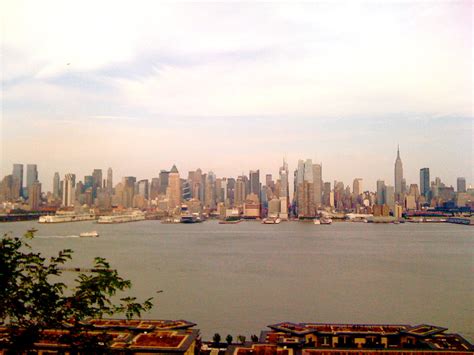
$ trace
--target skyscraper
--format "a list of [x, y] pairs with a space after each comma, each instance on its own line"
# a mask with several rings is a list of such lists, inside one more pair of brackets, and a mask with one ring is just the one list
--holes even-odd
[[27, 191], [34, 182], [38, 181], [38, 176], [37, 165], [35, 164], [27, 164], [27, 176], [26, 174], [27, 183], [26, 185]]
[[41, 200], [41, 185], [42, 184], [37, 181], [35, 181], [29, 186], [28, 191], [28, 204], [31, 210], [33, 211], [38, 210]]
[[60, 196], [60, 176], [58, 172], [55, 172], [53, 180], [53, 194], [54, 198], [59, 198]]
[[23, 196], [23, 190], [22, 192], [23, 184], [23, 164], [13, 164], [13, 170], [12, 174], [14, 189], [14, 194], [16, 197]]
[[111, 194], [113, 190], [113, 173], [112, 168], [109, 167], [107, 171], [106, 189], [109, 194]]
[[427, 200], [430, 190], [430, 173], [429, 168], [423, 168], [421, 169], [420, 170], [420, 192]]
[[401, 160], [399, 150], [399, 146], [397, 149], [397, 157], [395, 163], [395, 201], [401, 201], [402, 197], [403, 190], [402, 186], [403, 182], [403, 165]]
[[259, 170], [252, 170], [249, 172], [250, 188], [250, 193], [256, 194], [260, 200], [260, 174]]
[[[174, 164], [168, 176], [169, 177], [168, 184], [167, 193], [169, 201], [169, 208], [172, 209], [178, 206], [180, 206], [182, 197], [180, 176], [178, 170]], [[161, 177], [161, 172], [160, 175]]]
[[377, 180], [377, 205], [384, 205], [386, 200], [385, 199], [385, 184], [383, 180]]
[[75, 174], [66, 174], [64, 179], [63, 182], [63, 189], [62, 204], [67, 207], [69, 206], [73, 206], [75, 201]]
[[458, 193], [462, 193], [466, 192], [466, 179], [463, 177], [458, 177], [457, 180], [457, 191]]
[[289, 173], [288, 166], [284, 158], [283, 163], [279, 170], [280, 184], [280, 197], [279, 195], [280, 203], [280, 217], [283, 219], [288, 219], [289, 192], [289, 179], [288, 177]]
[[323, 188], [322, 173], [322, 165], [320, 164], [313, 164], [312, 169], [313, 170], [314, 200], [315, 207], [318, 208], [322, 206], [322, 192]]
[[363, 190], [362, 183], [363, 179], [361, 178], [355, 178], [353, 182], [353, 195], [357, 197], [358, 196], [361, 194], [362, 194]]

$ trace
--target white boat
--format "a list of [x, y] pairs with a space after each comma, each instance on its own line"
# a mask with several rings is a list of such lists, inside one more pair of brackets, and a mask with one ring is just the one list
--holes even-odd
[[99, 235], [97, 231], [90, 231], [92, 232], [88, 232], [80, 233], [79, 236], [82, 237], [98, 237]]
[[279, 224], [281, 221], [281, 219], [277, 217], [278, 218], [267, 218], [263, 219], [261, 223], [264, 224]]
[[332, 219], [327, 217], [322, 217], [320, 220], [320, 224], [330, 224], [332, 223]]
[[124, 213], [111, 215], [101, 216], [99, 218], [97, 222], [97, 223], [102, 224], [106, 224], [125, 223], [130, 222], [141, 221], [145, 220], [145, 213], [141, 211], [134, 211], [132, 212]]
[[314, 219], [313, 222], [315, 225], [320, 225], [321, 223], [322, 222], [318, 219]]

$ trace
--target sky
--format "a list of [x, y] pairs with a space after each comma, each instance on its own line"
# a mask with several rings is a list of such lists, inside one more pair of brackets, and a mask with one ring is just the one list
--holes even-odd
[[419, 168], [429, 167], [432, 178], [439, 176], [446, 184], [455, 186], [457, 176], [466, 177], [468, 185], [473, 183], [473, 6], [471, 1], [396, 2], [388, 1], [281, 2], [91, 1], [28, 1], [6, 0], [0, 4], [1, 58], [0, 177], [11, 173], [13, 163], [36, 163], [44, 189], [51, 189], [54, 172], [75, 173], [81, 179], [95, 168], [113, 168], [115, 183], [123, 176], [152, 177], [175, 164], [183, 175], [199, 167], [204, 171], [212, 170], [219, 176], [235, 176], [260, 167], [262, 182], [266, 173], [277, 174], [283, 156], [293, 171], [299, 159], [310, 158], [323, 165], [323, 181], [338, 180], [350, 185], [355, 177], [364, 178], [364, 188], [374, 190], [377, 178], [393, 185], [396, 150], [399, 143], [407, 183], [419, 183]]

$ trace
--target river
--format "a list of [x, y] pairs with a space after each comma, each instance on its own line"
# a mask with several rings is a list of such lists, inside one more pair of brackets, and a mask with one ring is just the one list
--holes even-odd
[[[39, 229], [30, 245], [48, 256], [65, 247], [75, 250], [70, 267], [91, 267], [94, 256], [106, 257], [123, 277], [133, 280], [133, 293], [140, 299], [154, 297], [155, 308], [143, 318], [172, 319], [185, 319], [196, 323], [207, 340], [217, 331], [224, 337], [229, 333], [235, 336], [257, 334], [269, 324], [283, 321], [304, 322], [391, 323], [416, 324], [425, 323], [443, 326], [466, 337], [469, 341], [474, 341], [474, 236], [472, 227], [447, 224], [398, 224], [334, 223], [330, 225], [314, 225], [310, 223], [288, 222], [277, 225], [263, 225], [257, 222], [245, 222], [234, 225], [221, 225], [214, 221], [197, 224], [164, 224], [154, 221], [107, 225], [84, 222], [45, 225], [30, 221], [0, 224], [0, 231], [20, 235], [32, 227]], [[78, 238], [79, 233], [96, 230], [100, 233], [100, 238]]]

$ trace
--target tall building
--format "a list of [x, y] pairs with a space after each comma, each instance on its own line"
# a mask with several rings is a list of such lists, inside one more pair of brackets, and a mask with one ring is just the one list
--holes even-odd
[[427, 199], [428, 199], [430, 190], [430, 173], [429, 168], [423, 168], [421, 169], [420, 170], [420, 194], [426, 198]]
[[397, 202], [401, 200], [404, 188], [403, 187], [403, 165], [401, 160], [399, 150], [399, 146], [397, 149], [397, 157], [395, 163], [394, 176], [395, 174], [395, 201], [398, 201]]
[[362, 181], [364, 180], [361, 178], [355, 178], [353, 182], [353, 195], [355, 196], [359, 196], [361, 193], [362, 195], [363, 190]]
[[35, 181], [29, 186], [28, 191], [28, 203], [30, 210], [36, 210], [40, 207], [41, 199], [41, 183], [38, 182], [40, 181]]
[[235, 184], [234, 201], [234, 205], [237, 206], [242, 206], [245, 200], [246, 195], [247, 195], [245, 187], [245, 182], [242, 176], [239, 176], [236, 181]]
[[283, 163], [279, 170], [280, 186], [279, 198], [280, 200], [280, 217], [283, 219], [288, 219], [289, 192], [289, 172], [287, 163], [284, 158]]
[[75, 201], [75, 174], [66, 174], [63, 181], [63, 188], [62, 205], [66, 207], [73, 206]]
[[113, 173], [112, 168], [109, 167], [107, 171], [106, 189], [106, 191], [110, 194], [112, 193], [113, 189]]
[[385, 197], [385, 182], [382, 180], [377, 180], [377, 205], [384, 205], [386, 200]]
[[17, 198], [24, 195], [23, 194], [22, 188], [23, 190], [23, 164], [13, 164], [13, 170], [12, 175], [14, 188], [15, 190], [13, 194], [17, 196], [12, 198]]
[[[298, 169], [296, 173], [296, 178], [297, 180], [296, 185], [295, 198], [298, 217], [315, 217], [315, 207], [314, 198], [315, 200], [314, 184], [313, 165], [311, 159], [307, 159], [304, 163], [303, 160], [299, 160], [298, 165]], [[303, 179], [301, 183], [301, 178]]]
[[38, 176], [37, 165], [35, 164], [27, 164], [26, 181], [27, 182], [26, 187], [26, 189], [29, 193], [29, 188], [31, 187], [34, 182], [38, 181]]
[[159, 179], [160, 185], [159, 190], [159, 194], [165, 195], [167, 190], [169, 180], [169, 176], [170, 172], [165, 170], [161, 170], [159, 174]]
[[322, 165], [320, 164], [313, 164], [312, 168], [313, 172], [314, 197], [314, 203], [316, 208], [318, 208], [322, 206], [322, 192], [323, 188], [322, 173]]
[[167, 194], [169, 202], [169, 208], [173, 209], [181, 204], [182, 193], [181, 188], [181, 182], [179, 172], [174, 164], [171, 170], [168, 175], [168, 183]]
[[463, 177], [458, 177], [457, 180], [457, 191], [458, 193], [462, 193], [466, 192], [466, 179]]
[[395, 211], [395, 191], [393, 186], [385, 186], [384, 193], [384, 199], [385, 204], [389, 206], [392, 211]]
[[249, 193], [252, 194], [252, 193], [256, 195], [260, 198], [260, 174], [259, 170], [251, 170], [249, 173], [250, 189]]
[[59, 172], [55, 172], [53, 180], [53, 195], [56, 199], [60, 197], [60, 177]]
[[149, 197], [149, 182], [147, 179], [143, 179], [138, 182], [138, 195], [142, 196], [144, 199], [148, 199]]

